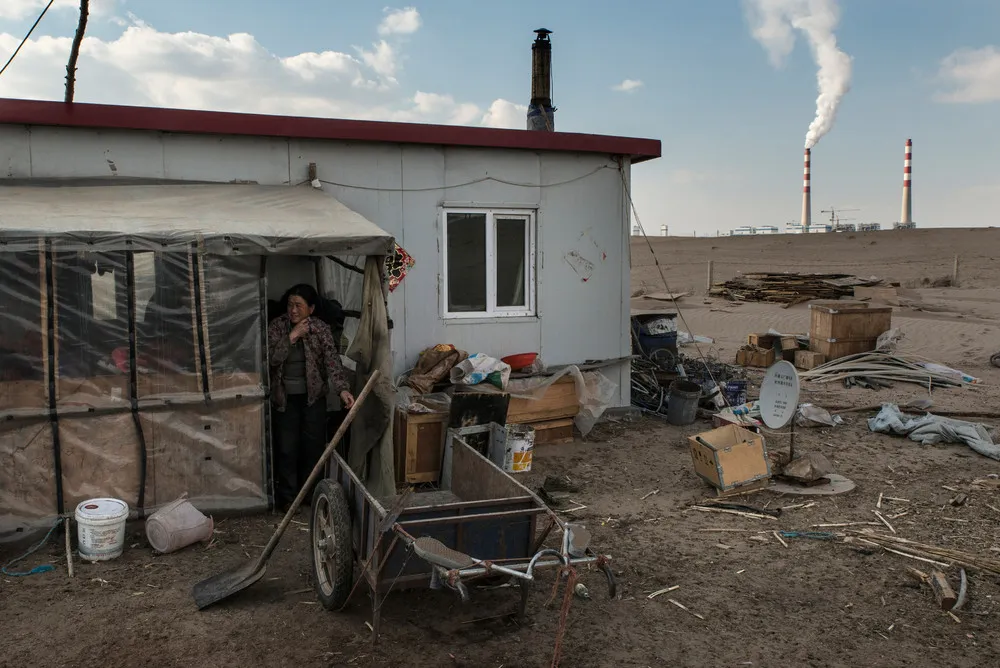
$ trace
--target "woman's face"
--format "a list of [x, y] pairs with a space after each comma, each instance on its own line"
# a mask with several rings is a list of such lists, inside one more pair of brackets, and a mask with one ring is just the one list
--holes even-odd
[[309, 306], [305, 300], [300, 296], [294, 295], [288, 298], [287, 311], [290, 320], [294, 326], [313, 314], [315, 306]]

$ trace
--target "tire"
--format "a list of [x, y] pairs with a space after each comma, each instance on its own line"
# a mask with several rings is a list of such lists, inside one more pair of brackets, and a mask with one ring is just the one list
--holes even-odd
[[315, 593], [326, 610], [340, 610], [344, 605], [351, 592], [353, 584], [353, 552], [351, 542], [351, 519], [345, 493], [340, 484], [330, 479], [324, 479], [318, 483], [313, 495], [309, 535], [310, 539]]
[[990, 359], [991, 364], [996, 367], [1000, 367], [1000, 352], [998, 352], [993, 355]]

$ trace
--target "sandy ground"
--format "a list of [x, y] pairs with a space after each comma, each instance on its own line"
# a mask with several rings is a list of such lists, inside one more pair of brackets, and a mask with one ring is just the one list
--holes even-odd
[[[534, 467], [522, 480], [537, 486], [547, 473], [567, 475], [583, 489], [572, 498], [588, 507], [573, 515], [593, 531], [593, 545], [612, 555], [623, 596], [612, 602], [597, 572], [582, 573], [592, 599], [574, 599], [564, 642], [562, 666], [995, 666], [1000, 644], [995, 630], [1000, 609], [1000, 579], [971, 572], [969, 602], [956, 620], [936, 608], [931, 592], [906, 576], [906, 566], [927, 566], [889, 553], [855, 549], [839, 542], [794, 538], [779, 544], [773, 530], [816, 530], [815, 524], [877, 521], [873, 513], [879, 493], [906, 501], [884, 501], [882, 511], [901, 537], [1000, 557], [1000, 491], [977, 488], [971, 481], [1000, 473], [1000, 463], [981, 457], [964, 446], [921, 446], [901, 438], [870, 434], [863, 413], [855, 413], [841, 427], [797, 431], [797, 451], [820, 451], [859, 486], [852, 493], [784, 511], [775, 521], [690, 511], [689, 504], [710, 496], [710, 490], [693, 474], [685, 437], [708, 427], [703, 421], [682, 429], [654, 420], [603, 425], [585, 442], [537, 448]], [[519, 625], [504, 614], [514, 609], [517, 597], [508, 588], [474, 593], [472, 605], [463, 606], [448, 592], [392, 592], [383, 606], [383, 638], [374, 650], [369, 641], [370, 602], [360, 591], [342, 614], [324, 612], [313, 596], [306, 530], [296, 523], [279, 547], [263, 581], [226, 604], [198, 613], [190, 596], [191, 584], [256, 554], [279, 519], [270, 515], [218, 521], [215, 545], [199, 545], [171, 555], [154, 556], [136, 525], [123, 558], [99, 565], [77, 564], [77, 577], [68, 579], [59, 539], [29, 560], [29, 565], [52, 563], [56, 571], [26, 578], [0, 577], [0, 625], [4, 630], [0, 666], [434, 666], [529, 668], [550, 666], [559, 610], [545, 607], [552, 576], [532, 595], [527, 623]], [[919, 302], [947, 310], [896, 309], [893, 322], [906, 333], [901, 350], [957, 366], [983, 379], [981, 387], [936, 391], [933, 398], [942, 409], [1000, 410], [1000, 370], [988, 366], [988, 355], [1000, 349], [1000, 278], [984, 253], [1000, 252], [996, 231], [930, 234], [921, 230], [909, 262], [868, 255], [867, 234], [823, 243], [856, 244], [837, 253], [867, 262], [850, 273], [883, 275], [904, 282], [950, 273], [951, 259], [934, 264], [928, 257], [962, 253], [974, 275], [958, 289], [916, 289]], [[683, 301], [685, 318], [694, 332], [716, 338], [710, 352], [729, 360], [748, 332], [772, 328], [792, 332], [807, 330], [807, 308], [752, 304], [735, 307], [694, 294]], [[926, 395], [922, 389], [903, 385], [880, 391], [807, 386], [806, 399], [826, 406], [861, 406]], [[683, 241], [667, 255], [697, 264], [711, 255], [736, 258], [732, 239]], [[704, 290], [703, 266], [695, 275], [676, 265], [669, 269], [672, 289]], [[744, 503], [777, 508], [803, 503], [802, 499], [761, 492], [738, 498]], [[779, 240], [755, 240], [767, 262], [777, 262]], [[808, 237], [792, 255], [800, 258], [826, 247]], [[768, 448], [776, 453], [788, 448], [787, 434], [769, 435]], [[654, 286], [650, 266], [637, 266], [636, 283]], [[873, 237], [887, 251], [901, 233], [886, 233]], [[970, 495], [965, 506], [951, 507], [954, 489]], [[675, 584], [679, 589], [650, 600], [649, 593]], [[705, 618], [701, 620], [667, 601], [670, 597]], [[997, 420], [985, 420], [1000, 440]], [[0, 563], [11, 557], [10, 548], [1, 549]]]

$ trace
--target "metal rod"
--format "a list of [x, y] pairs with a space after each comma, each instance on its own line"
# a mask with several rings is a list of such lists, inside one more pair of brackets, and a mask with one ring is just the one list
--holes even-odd
[[[475, 577], [488, 574], [491, 571], [483, 567], [472, 567], [455, 571], [462, 577]], [[600, 557], [593, 557], [571, 558], [568, 563], [575, 566], [578, 565], [596, 563]], [[539, 561], [534, 564], [534, 569], [549, 568], [564, 565], [562, 561], [558, 560], [544, 561]], [[527, 568], [528, 564], [516, 565], [506, 567], [511, 570], [523, 570]], [[491, 570], [497, 570], [497, 566], [493, 566]]]
[[535, 508], [523, 509], [490, 513], [483, 513], [468, 515], [443, 517], [404, 521], [400, 521], [398, 524], [408, 528], [431, 526], [445, 524], [454, 524], [521, 516], [527, 518], [533, 515], [546, 514], [546, 508]]

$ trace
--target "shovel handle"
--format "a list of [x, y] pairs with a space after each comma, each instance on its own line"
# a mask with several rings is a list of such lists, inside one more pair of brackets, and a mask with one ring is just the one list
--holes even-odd
[[372, 373], [361, 392], [357, 397], [354, 404], [339, 427], [294, 500], [255, 564], [254, 572], [262, 568], [276, 547], [284, 532], [302, 503], [306, 494], [318, 477], [356, 416], [360, 408], [373, 389], [381, 373], [376, 369]]

